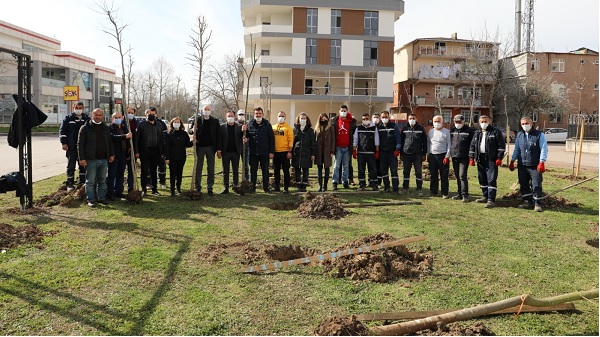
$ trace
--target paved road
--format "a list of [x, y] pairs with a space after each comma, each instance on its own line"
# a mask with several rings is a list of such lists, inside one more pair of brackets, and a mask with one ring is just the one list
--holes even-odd
[[[569, 152], [565, 151], [565, 144], [557, 143], [548, 143], [549, 150], [548, 153], [547, 167], [551, 167], [553, 166], [568, 169], [573, 169], [577, 164], [578, 157], [576, 157], [574, 152]], [[581, 158], [581, 170], [598, 171], [599, 165], [599, 154], [582, 153]], [[511, 155], [514, 148], [514, 143], [511, 143], [509, 151]]]

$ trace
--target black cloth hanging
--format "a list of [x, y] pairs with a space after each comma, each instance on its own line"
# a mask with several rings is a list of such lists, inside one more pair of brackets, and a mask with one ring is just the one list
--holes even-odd
[[[30, 131], [34, 127], [41, 125], [47, 119], [47, 115], [40, 110], [35, 104], [24, 99], [23, 102], [23, 109], [24, 113], [23, 120], [23, 126], [26, 131]], [[18, 115], [18, 108], [14, 112], [11, 124], [9, 130], [7, 138], [9, 146], [16, 148], [18, 147], [19, 143], [17, 131]], [[18, 95], [13, 94], [13, 98], [18, 105]]]
[[9, 191], [16, 191], [16, 196], [19, 197], [26, 195], [27, 188], [27, 184], [24, 176], [20, 172], [16, 171], [17, 172], [12, 172], [2, 176], [0, 176], [0, 193], [5, 193]]

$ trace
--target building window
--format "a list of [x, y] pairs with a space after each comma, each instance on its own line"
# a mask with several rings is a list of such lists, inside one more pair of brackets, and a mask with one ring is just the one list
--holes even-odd
[[540, 60], [539, 58], [535, 58], [532, 60], [531, 69], [532, 71], [536, 71], [540, 70]]
[[551, 112], [549, 115], [549, 123], [555, 123], [559, 124], [562, 123], [562, 115], [561, 113]]
[[365, 11], [364, 16], [364, 35], [377, 36], [378, 36], [378, 22], [379, 16], [377, 11]]
[[450, 123], [451, 121], [452, 115], [451, 117], [452, 111], [450, 110], [442, 110], [442, 114], [441, 115], [443, 119], [443, 123]]
[[435, 42], [434, 45], [434, 49], [436, 52], [436, 54], [444, 54], [444, 53], [446, 50], [446, 46], [445, 42]]
[[553, 72], [564, 72], [565, 66], [565, 59], [558, 59], [554, 58], [552, 59], [551, 70]]
[[[465, 120], [465, 124], [467, 124], [471, 123], [471, 111], [469, 110], [461, 110], [461, 114], [464, 116]], [[473, 113], [473, 123], [478, 123], [480, 114], [480, 111], [478, 110], [474, 110]]]
[[111, 95], [110, 85], [109, 81], [104, 80], [100, 80], [98, 81], [99, 87], [99, 95], [102, 96], [106, 96], [110, 97]]
[[306, 40], [306, 63], [309, 64], [316, 64], [317, 62], [317, 41], [318, 40], [310, 38]]
[[318, 17], [318, 9], [314, 8], [307, 8], [307, 33], [317, 33]]
[[364, 41], [364, 54], [363, 58], [364, 60], [363, 65], [366, 66], [377, 66], [378, 52], [378, 42], [376, 41]]
[[435, 88], [435, 98], [453, 98], [454, 94], [454, 87], [451, 85], [436, 85]]
[[539, 118], [539, 114], [536, 110], [536, 112], [533, 112], [531, 118], [532, 118], [532, 122], [538, 122]]
[[270, 50], [261, 50], [261, 56], [269, 56], [270, 54]]
[[331, 12], [331, 34], [341, 34], [341, 24], [342, 18], [340, 9], [332, 9]]
[[333, 65], [341, 65], [341, 40], [330, 40], [330, 64]]
[[594, 85], [594, 90], [599, 90], [599, 85], [597, 84]]

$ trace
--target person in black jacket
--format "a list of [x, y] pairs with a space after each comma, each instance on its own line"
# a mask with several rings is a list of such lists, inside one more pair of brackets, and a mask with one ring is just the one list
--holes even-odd
[[416, 187], [418, 196], [423, 196], [422, 187], [423, 183], [422, 176], [422, 163], [425, 161], [427, 152], [427, 135], [423, 126], [417, 123], [417, 118], [415, 114], [410, 114], [408, 118], [408, 124], [401, 129], [401, 142], [402, 146], [400, 152], [401, 159], [403, 163], [403, 189], [404, 193], [408, 193], [411, 169], [414, 165], [416, 180]]
[[[74, 189], [74, 180], [75, 166], [78, 161], [78, 154], [77, 145], [79, 130], [90, 118], [87, 114], [83, 113], [84, 105], [81, 101], [76, 103], [73, 113], [65, 117], [61, 124], [59, 131], [60, 136], [59, 137], [60, 141], [68, 159], [66, 174], [67, 174], [66, 185], [68, 193]], [[84, 184], [86, 175], [85, 167], [79, 166], [79, 184]]]
[[96, 194], [99, 203], [108, 204], [108, 200], [106, 199], [107, 189], [106, 179], [107, 179], [108, 164], [113, 162], [114, 158], [114, 148], [109, 127], [103, 123], [103, 109], [95, 109], [92, 113], [92, 119], [87, 121], [85, 125], [80, 128], [79, 133], [77, 146], [80, 166], [86, 167], [86, 176], [85, 189], [88, 206], [92, 207], [96, 207]]
[[222, 159], [224, 189], [221, 194], [229, 194], [229, 177], [230, 167], [232, 168], [233, 176], [233, 185], [238, 185], [239, 181], [239, 163], [243, 148], [242, 137], [242, 128], [241, 124], [236, 123], [233, 111], [227, 111], [226, 116], [226, 122], [220, 126], [221, 130], [222, 144], [222, 150], [217, 151], [218, 158]]
[[377, 175], [376, 160], [379, 159], [379, 134], [376, 125], [373, 124], [368, 113], [364, 113], [362, 116], [362, 124], [356, 128], [353, 138], [353, 158], [358, 160], [358, 168], [359, 190], [364, 191], [367, 185], [365, 174], [365, 168], [368, 167], [369, 175], [369, 181], [368, 185], [375, 191], [378, 191], [377, 180]]
[[146, 121], [140, 122], [137, 128], [134, 146], [135, 150], [135, 157], [140, 159], [141, 165], [141, 175], [142, 195], [147, 195], [147, 173], [150, 172], [151, 185], [153, 196], [161, 196], [157, 189], [157, 169], [160, 158], [164, 152], [164, 133], [161, 125], [156, 122], [157, 110], [148, 109], [145, 111], [146, 117]]
[[165, 136], [165, 163], [169, 166], [170, 180], [170, 188], [171, 196], [173, 196], [181, 194], [181, 186], [183, 170], [186, 160], [186, 147], [192, 147], [193, 145], [181, 119], [182, 118], [176, 117], [169, 122], [168, 132]]
[[110, 128], [111, 135], [115, 152], [115, 160], [109, 164], [107, 186], [108, 184], [107, 199], [114, 200], [124, 197], [123, 193], [124, 185], [123, 183], [126, 164], [130, 151], [130, 144], [129, 140], [132, 136], [132, 133], [128, 130], [127, 125], [124, 121], [122, 114], [119, 111], [112, 114], [112, 123], [109, 128]]
[[401, 143], [401, 137], [399, 125], [389, 121], [389, 111], [383, 111], [381, 114], [381, 122], [377, 127], [379, 134], [379, 141], [381, 174], [385, 192], [390, 192], [390, 182], [388, 172], [391, 176], [392, 186], [392, 193], [397, 194], [399, 193], [398, 160], [398, 156], [400, 155]]
[[248, 143], [251, 181], [252, 185], [252, 193], [256, 190], [258, 166], [260, 165], [262, 173], [262, 182], [264, 193], [270, 193], [269, 184], [269, 160], [273, 159], [275, 150], [275, 142], [272, 127], [268, 120], [264, 119], [263, 109], [260, 107], [254, 108], [254, 118], [247, 126], [247, 136], [244, 141]]
[[196, 125], [196, 135], [193, 131], [194, 127], [194, 123], [192, 123], [189, 132], [194, 135], [194, 140], [196, 144], [196, 150], [198, 163], [196, 172], [195, 183], [195, 187], [197, 191], [201, 191], [202, 187], [201, 182], [205, 157], [207, 164], [207, 192], [209, 196], [214, 196], [213, 189], [215, 174], [215, 156], [217, 152], [222, 150], [219, 120], [211, 116], [212, 111], [210, 105], [205, 105], [202, 110], [202, 115], [195, 120]]
[[127, 115], [123, 122], [132, 133], [132, 141], [128, 142], [130, 145], [129, 153], [127, 155], [126, 165], [128, 174], [127, 177], [127, 182], [128, 192], [133, 191], [133, 169], [132, 165], [131, 156], [133, 153], [133, 149], [131, 149], [131, 143], [135, 142], [135, 138], [136, 136], [135, 132], [137, 128], [138, 122], [135, 117], [136, 109], [132, 107], [127, 107]]
[[296, 121], [294, 125], [294, 133], [292, 153], [292, 165], [295, 170], [295, 176], [297, 188], [299, 192], [306, 192], [306, 188], [308, 184], [309, 170], [312, 167], [317, 151], [315, 134], [310, 120], [305, 112], [301, 112], [296, 118]]
[[479, 183], [482, 189], [483, 197], [475, 201], [481, 203], [486, 203], [485, 208], [494, 208], [497, 191], [497, 184], [498, 168], [502, 163], [502, 159], [505, 153], [505, 141], [500, 130], [489, 125], [490, 118], [483, 114], [479, 119], [479, 123], [480, 129], [476, 130], [470, 145], [469, 156], [470, 160], [469, 164], [474, 167], [477, 162], [478, 176]]
[[470, 202], [467, 175], [469, 164], [469, 149], [475, 130], [464, 123], [464, 116], [459, 114], [453, 117], [455, 126], [451, 128], [450, 132], [451, 136], [451, 155], [453, 167], [457, 183], [457, 194], [451, 198], [454, 200], [461, 200], [464, 202]]

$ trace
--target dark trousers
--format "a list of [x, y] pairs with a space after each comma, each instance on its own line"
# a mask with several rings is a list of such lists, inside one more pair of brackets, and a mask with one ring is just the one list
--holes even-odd
[[[127, 176], [127, 180], [128, 192], [134, 191], [133, 190], [134, 186], [133, 175], [133, 169], [131, 159], [127, 159], [129, 160], [126, 160]], [[135, 164], [135, 160], [133, 164], [134, 166]]]
[[325, 186], [326, 186], [329, 179], [330, 172], [330, 168], [328, 167], [326, 168], [325, 169], [323, 164], [319, 165], [317, 165], [317, 171], [318, 181], [321, 183], [323, 180], [324, 177], [324, 182]]
[[165, 160], [163, 156], [161, 156], [159, 157], [158, 168], [158, 179], [160, 184], [162, 185], [166, 185], [166, 165]]
[[422, 168], [423, 154], [403, 154], [403, 189], [409, 189], [410, 173], [413, 166], [414, 166], [415, 173], [416, 179], [416, 190], [422, 190], [422, 186], [423, 182], [422, 177]]
[[381, 169], [381, 157], [375, 161], [377, 177], [377, 184], [381, 186], [383, 173]]
[[179, 192], [181, 191], [181, 187], [183, 171], [185, 164], [186, 160], [185, 158], [180, 160], [170, 160], [169, 164], [170, 184], [170, 189], [171, 193], [175, 193], [175, 188]]
[[495, 163], [495, 158], [491, 159], [485, 154], [480, 154], [478, 160], [477, 160], [478, 178], [482, 191], [484, 197], [489, 201], [495, 202], [497, 191], [497, 183], [498, 169]]
[[124, 174], [125, 170], [126, 162], [125, 154], [122, 152], [115, 155], [115, 158], [113, 162], [109, 164], [108, 170], [107, 189], [107, 197], [111, 197], [117, 195], [122, 195], [124, 187]]
[[305, 189], [308, 184], [309, 172], [309, 168], [305, 168], [295, 167], [295, 176], [296, 182], [298, 189]]
[[368, 166], [369, 182], [368, 186], [373, 186], [377, 185], [377, 176], [376, 161], [373, 153], [358, 153], [358, 178], [360, 187], [366, 187], [365, 170]]
[[438, 192], [440, 183], [441, 181], [441, 194], [447, 196], [449, 192], [449, 166], [442, 164], [446, 154], [428, 154], [428, 159], [430, 175], [430, 191], [432, 195], [436, 195]]
[[212, 146], [206, 146], [200, 147], [196, 147], [198, 164], [197, 165], [196, 175], [195, 180], [195, 187], [197, 191], [201, 190], [202, 186], [201, 182], [204, 163], [204, 159], [206, 158], [207, 168], [207, 190], [211, 190], [213, 189], [215, 174], [215, 153]]
[[453, 168], [457, 183], [457, 191], [458, 195], [468, 198], [469, 197], [468, 184], [467, 174], [469, 165], [469, 158], [452, 158]]
[[281, 175], [280, 171], [283, 169], [284, 181], [284, 188], [287, 190], [290, 184], [290, 161], [287, 157], [287, 152], [275, 152], [274, 154], [273, 163], [274, 173], [275, 187], [278, 188], [280, 187]]
[[66, 174], [67, 174], [66, 185], [69, 186], [73, 186], [75, 179], [74, 175], [75, 173], [75, 166], [77, 165], [79, 169], [79, 178], [78, 183], [81, 184], [85, 183], [86, 179], [86, 174], [85, 167], [80, 166], [78, 160], [78, 154], [76, 146], [74, 149], [70, 149], [66, 151], [67, 161], [68, 159]]
[[159, 161], [161, 155], [159, 153], [158, 148], [148, 148], [147, 152], [142, 153], [140, 154], [141, 170], [141, 179], [142, 191], [146, 192], [147, 188], [148, 178], [148, 172], [149, 174], [153, 192], [157, 190], [157, 169]]
[[237, 152], [223, 152], [222, 155], [223, 177], [223, 182], [225, 189], [229, 188], [229, 183], [230, 165], [232, 169], [233, 179], [233, 185], [238, 185], [239, 181], [239, 168], [240, 154]]
[[254, 190], [256, 188], [258, 168], [259, 164], [262, 172], [262, 184], [264, 190], [268, 190], [269, 186], [269, 155], [250, 155], [249, 159], [250, 167], [251, 182]]
[[[398, 191], [399, 187], [398, 166], [398, 160], [396, 156], [394, 156], [394, 150], [390, 150], [388, 151], [380, 151], [380, 159], [379, 157], [380, 166], [381, 178], [385, 188], [390, 188], [390, 183], [389, 176], [391, 175], [393, 191]], [[389, 171], [390, 175], [387, 175]]]
[[520, 184], [520, 192], [524, 201], [527, 201], [531, 204], [540, 205], [541, 201], [533, 198], [542, 198], [542, 185], [543, 177], [542, 173], [537, 171], [537, 166], [526, 166], [518, 165], [517, 167], [519, 184]]

